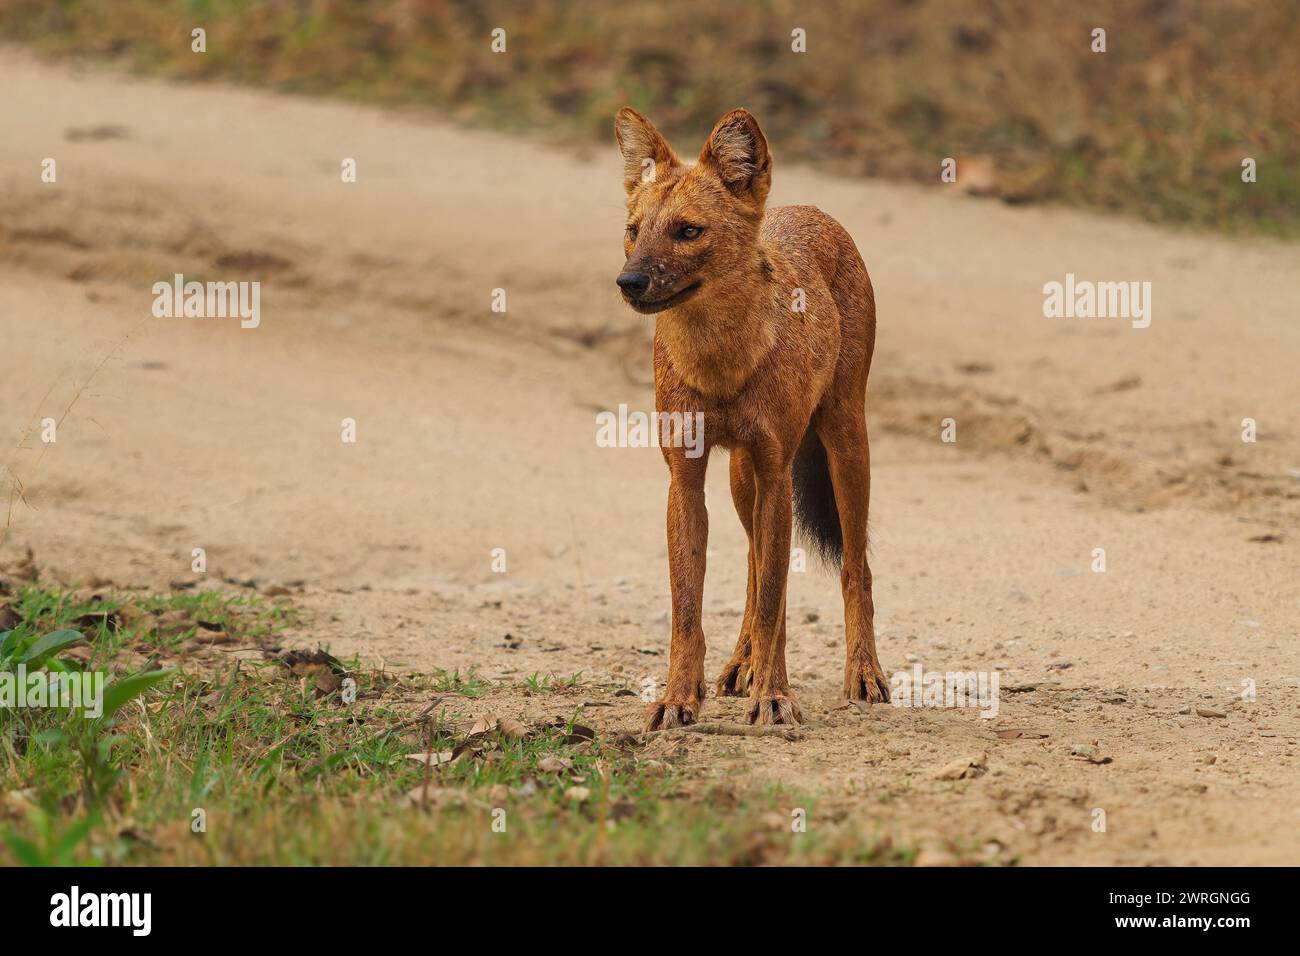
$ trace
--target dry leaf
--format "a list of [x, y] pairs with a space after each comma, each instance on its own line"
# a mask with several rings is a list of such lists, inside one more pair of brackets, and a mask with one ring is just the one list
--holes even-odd
[[295, 649], [286, 652], [278, 658], [295, 676], [312, 676], [324, 670], [328, 670], [341, 676], [346, 676], [348, 672], [342, 663], [331, 655], [321, 650], [309, 651]]
[[20, 616], [7, 604], [0, 604], [0, 631], [6, 631], [15, 628], [20, 622]]
[[498, 719], [493, 715], [489, 714], [479, 718], [474, 722], [469, 731], [469, 736], [477, 736], [491, 731], [496, 729], [498, 725]]
[[191, 640], [191, 644], [198, 646], [225, 645], [237, 643], [239, 639], [222, 630], [208, 630], [200, 628]]
[[498, 722], [498, 728], [502, 734], [510, 740], [515, 741], [521, 740], [526, 737], [528, 732], [526, 726], [519, 721], [509, 718], [500, 718]]
[[322, 697], [337, 691], [342, 687], [344, 677], [331, 671], [322, 671], [316, 675], [314, 682], [314, 692], [316, 697]]
[[438, 766], [445, 763], [449, 763], [455, 759], [457, 755], [456, 751], [449, 750], [430, 753], [418, 753], [406, 754], [407, 758], [427, 765]]
[[174, 609], [163, 612], [152, 622], [151, 629], [155, 635], [161, 638], [175, 637], [185, 633], [196, 626], [186, 611]]

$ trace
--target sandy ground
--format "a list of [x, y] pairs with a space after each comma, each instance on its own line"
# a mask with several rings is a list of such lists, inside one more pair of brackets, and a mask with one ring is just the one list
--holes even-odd
[[[667, 478], [656, 450], [597, 448], [596, 411], [651, 408], [649, 325], [617, 300], [623, 196], [614, 146], [582, 157], [519, 140], [356, 107], [212, 87], [177, 87], [101, 73], [76, 74], [0, 49], [5, 129], [0, 158], [0, 426], [6, 482], [22, 480], [0, 564], [30, 548], [47, 577], [153, 588], [189, 578], [191, 548], [207, 549], [207, 584], [289, 585], [310, 622], [291, 639], [412, 669], [459, 668], [505, 683], [483, 706], [538, 718], [590, 700], [586, 720], [607, 731], [640, 729], [642, 702], [616, 689], [666, 675], [668, 597], [663, 517]], [[826, 178], [779, 163], [772, 202], [812, 202], [839, 218], [855, 237], [877, 286], [879, 338], [869, 399], [875, 471], [872, 528], [879, 642], [886, 670], [999, 671], [1002, 687], [997, 718], [967, 709], [840, 707], [843, 625], [837, 578], [814, 567], [790, 577], [790, 672], [809, 723], [801, 741], [688, 735], [651, 745], [701, 779], [779, 783], [818, 796], [815, 816], [921, 843], [934, 862], [956, 853], [1024, 863], [1300, 863], [1300, 526], [1300, 323], [1300, 251], [1291, 245], [1180, 234], [1058, 209], [1016, 209], [947, 192]], [[731, 651], [744, 602], [744, 546], [720, 459], [712, 469], [706, 628], [711, 676]], [[152, 283], [179, 272], [190, 278], [263, 282], [261, 327], [242, 330], [235, 320], [151, 318]], [[1042, 285], [1070, 272], [1083, 279], [1152, 281], [1153, 324], [1139, 331], [1121, 319], [1044, 319]], [[529, 674], [580, 674], [581, 688], [563, 697], [526, 697], [516, 689]], [[988, 772], [959, 782], [935, 778], [951, 760], [980, 757]], [[705, 719], [740, 721], [743, 701], [709, 699]], [[56, 444], [43, 446], [36, 430], [45, 416], [61, 419]], [[342, 158], [358, 160], [359, 182], [340, 181]], [[40, 182], [42, 158], [57, 159], [57, 184]], [[1242, 418], [1257, 420], [1259, 442], [1241, 442]], [[938, 440], [943, 418], [957, 420], [957, 443]], [[341, 419], [357, 420], [357, 443], [341, 442]], [[492, 289], [507, 290], [506, 313], [491, 312]], [[507, 573], [492, 572], [492, 549], [505, 548]], [[1070, 755], [1091, 743], [1107, 764]], [[1093, 549], [1105, 548], [1106, 572], [1092, 571]]]

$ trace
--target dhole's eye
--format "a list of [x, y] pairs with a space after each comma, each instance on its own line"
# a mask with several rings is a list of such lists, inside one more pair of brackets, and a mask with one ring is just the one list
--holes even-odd
[[699, 237], [703, 231], [703, 227], [692, 225], [683, 225], [678, 232], [678, 237], [685, 240], [693, 240]]
[[635, 240], [638, 233], [638, 229], [636, 225], [632, 224], [628, 224], [626, 228], [626, 234], [629, 239]]

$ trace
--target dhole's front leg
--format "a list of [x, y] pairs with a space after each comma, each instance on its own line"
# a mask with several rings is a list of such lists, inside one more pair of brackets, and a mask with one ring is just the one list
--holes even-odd
[[788, 461], [784, 468], [758, 469], [755, 511], [755, 540], [757, 552], [756, 594], [752, 630], [752, 683], [750, 689], [750, 724], [792, 724], [803, 720], [789, 687], [785, 659], [785, 601], [792, 530], [792, 481]]
[[672, 616], [668, 682], [664, 696], [649, 708], [646, 724], [648, 730], [663, 729], [695, 723], [705, 695], [704, 674], [705, 642], [701, 621], [708, 531], [708, 516], [705, 504], [704, 484], [707, 456], [692, 460], [679, 452], [668, 457], [672, 477], [668, 496], [667, 525], [669, 569], [672, 600]]
[[746, 696], [751, 685], [751, 634], [755, 612], [756, 594], [757, 560], [754, 539], [754, 516], [756, 496], [754, 472], [747, 453], [742, 447], [732, 451], [730, 458], [730, 480], [733, 503], [745, 531], [748, 543], [747, 562], [747, 586], [744, 612], [735, 650], [716, 682], [717, 696]]

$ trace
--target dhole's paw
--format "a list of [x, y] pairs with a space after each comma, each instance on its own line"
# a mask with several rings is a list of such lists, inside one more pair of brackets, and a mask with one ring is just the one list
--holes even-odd
[[802, 714], [794, 698], [787, 694], [752, 698], [748, 719], [750, 724], [763, 725], [789, 725], [803, 722]]
[[697, 723], [701, 703], [697, 700], [679, 701], [660, 700], [651, 705], [647, 712], [646, 723], [646, 731], [663, 730]]
[[747, 696], [753, 676], [748, 655], [741, 657], [734, 657], [726, 666], [717, 680], [715, 686], [717, 696], [721, 697], [736, 696], [734, 697]]
[[861, 700], [870, 704], [879, 703], [887, 703], [891, 700], [888, 683], [878, 663], [873, 660], [861, 665], [851, 665], [846, 674], [843, 695], [847, 700]]

